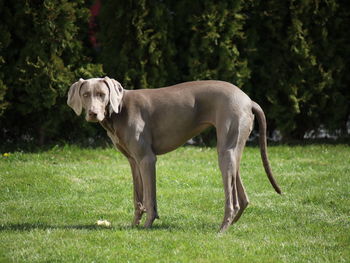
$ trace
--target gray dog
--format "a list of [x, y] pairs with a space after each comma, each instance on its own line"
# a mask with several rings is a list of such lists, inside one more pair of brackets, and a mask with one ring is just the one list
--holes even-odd
[[224, 232], [230, 225], [238, 220], [246, 207], [249, 201], [239, 174], [239, 167], [243, 149], [253, 126], [254, 115], [256, 115], [259, 125], [259, 139], [262, 161], [269, 180], [276, 191], [282, 193], [273, 177], [267, 156], [265, 115], [259, 105], [253, 101], [237, 87], [229, 83], [220, 81], [200, 81], [188, 82], [164, 88], [141, 90], [124, 90], [118, 81], [106, 77], [85, 80], [81, 79], [71, 86], [68, 95], [68, 104], [79, 116], [84, 108], [86, 112], [86, 120], [90, 122], [99, 122], [104, 128], [115, 146], [123, 153], [130, 163], [133, 178], [134, 192], [134, 205], [135, 211], [133, 224], [138, 225], [144, 212], [148, 213], [144, 227], [149, 228], [158, 217], [156, 197], [156, 155], [164, 154], [173, 150], [184, 144], [189, 139], [211, 126], [215, 126], [217, 133], [217, 149], [220, 169], [222, 174], [225, 196], [225, 210], [223, 222], [219, 231]]

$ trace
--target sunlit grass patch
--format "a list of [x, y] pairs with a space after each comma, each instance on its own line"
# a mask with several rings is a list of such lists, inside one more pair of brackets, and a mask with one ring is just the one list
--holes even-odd
[[[0, 262], [45, 262], [49, 261], [72, 262], [283, 262], [348, 262], [350, 247], [350, 198], [349, 194], [350, 150], [347, 145], [312, 145], [308, 146], [269, 146], [269, 155], [275, 176], [284, 194], [280, 196], [276, 194], [267, 179], [262, 166], [258, 148], [246, 147], [241, 166], [241, 175], [251, 202], [238, 223], [232, 226], [225, 235], [216, 235], [224, 213], [224, 197], [221, 176], [218, 167], [216, 149], [184, 147], [169, 154], [158, 157], [157, 170], [158, 205], [160, 220], [156, 220], [152, 230], [130, 227], [133, 214], [132, 193], [132, 180], [127, 160], [114, 149], [81, 149], [74, 146], [56, 147], [51, 150], [39, 153], [12, 152], [0, 158]], [[106, 220], [112, 224], [108, 227], [100, 227], [95, 223], [99, 220]]]

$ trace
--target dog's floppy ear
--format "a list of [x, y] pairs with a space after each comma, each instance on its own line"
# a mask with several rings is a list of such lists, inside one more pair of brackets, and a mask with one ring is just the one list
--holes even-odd
[[71, 107], [78, 116], [81, 114], [82, 110], [82, 103], [80, 95], [80, 89], [84, 81], [84, 79], [80, 78], [79, 81], [75, 82], [70, 88], [68, 94], [67, 104]]
[[108, 87], [110, 92], [109, 97], [109, 104], [110, 102], [109, 112], [110, 116], [111, 116], [114, 110], [115, 113], [119, 113], [121, 109], [121, 105], [123, 94], [123, 88], [119, 82], [106, 76], [103, 80], [106, 84]]

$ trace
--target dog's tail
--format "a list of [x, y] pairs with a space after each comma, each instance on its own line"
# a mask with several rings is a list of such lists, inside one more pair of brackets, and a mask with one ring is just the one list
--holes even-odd
[[253, 101], [252, 102], [252, 111], [255, 115], [257, 118], [259, 125], [259, 141], [261, 156], [264, 168], [268, 178], [271, 184], [277, 193], [282, 194], [281, 190], [273, 176], [271, 168], [269, 162], [267, 152], [267, 148], [266, 127], [266, 120], [265, 115], [263, 111], [259, 105]]

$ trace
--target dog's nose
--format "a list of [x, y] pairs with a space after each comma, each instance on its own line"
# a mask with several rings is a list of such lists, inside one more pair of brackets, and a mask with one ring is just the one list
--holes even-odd
[[92, 118], [96, 118], [97, 117], [97, 113], [93, 112], [95, 111], [89, 110], [89, 117]]

